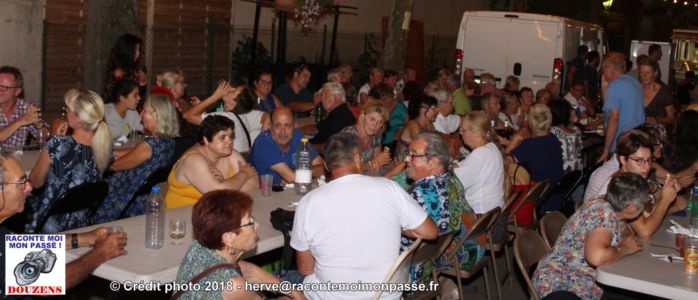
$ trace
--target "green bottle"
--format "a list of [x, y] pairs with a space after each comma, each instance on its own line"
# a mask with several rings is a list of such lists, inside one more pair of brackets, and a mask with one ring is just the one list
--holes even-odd
[[324, 118], [325, 111], [324, 110], [322, 103], [318, 103], [316, 106], [315, 111], [315, 122], [316, 124], [323, 120]]

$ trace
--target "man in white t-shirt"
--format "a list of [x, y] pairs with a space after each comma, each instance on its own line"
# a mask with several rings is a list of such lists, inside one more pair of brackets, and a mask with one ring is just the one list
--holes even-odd
[[439, 89], [428, 94], [437, 99], [438, 107], [437, 105], [438, 113], [434, 125], [435, 130], [441, 133], [447, 134], [451, 134], [457, 131], [460, 123], [460, 117], [453, 114], [454, 108], [454, 99], [451, 93], [444, 89]]
[[[329, 183], [310, 192], [300, 200], [295, 216], [290, 244], [297, 252], [298, 273], [305, 276], [304, 283], [381, 283], [398, 257], [399, 253], [401, 234], [412, 238], [435, 239], [437, 235], [436, 225], [421, 207], [396, 183], [386, 178], [360, 175], [361, 163], [359, 140], [356, 136], [339, 133], [330, 138], [325, 145], [325, 159], [334, 179]], [[376, 291], [341, 291], [305, 291], [305, 295], [310, 299], [370, 299]], [[401, 293], [383, 293], [381, 299], [400, 299]]]
[[584, 94], [585, 90], [583, 82], [574, 82], [570, 90], [564, 97], [572, 106], [576, 113], [578, 118], [586, 118], [589, 113], [593, 113], [593, 104], [587, 100]]

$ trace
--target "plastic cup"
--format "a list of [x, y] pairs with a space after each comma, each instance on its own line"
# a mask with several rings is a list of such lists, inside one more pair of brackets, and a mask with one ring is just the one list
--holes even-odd
[[260, 176], [260, 183], [263, 197], [264, 196], [271, 196], [272, 189], [273, 183], [273, 175], [269, 174], [264, 174]]
[[679, 249], [680, 255], [682, 257], [684, 256], [685, 244], [686, 235], [681, 233], [676, 233], [675, 235], [676, 243], [676, 248]]

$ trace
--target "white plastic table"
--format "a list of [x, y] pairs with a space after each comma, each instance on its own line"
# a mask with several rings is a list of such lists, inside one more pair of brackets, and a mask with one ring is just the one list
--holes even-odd
[[683, 226], [688, 226], [688, 218], [676, 217], [667, 217], [660, 228], [649, 241], [644, 241], [643, 251], [626, 257], [615, 263], [599, 267], [596, 272], [596, 281], [606, 285], [669, 299], [698, 299], [698, 275], [689, 275], [683, 271], [683, 262], [670, 263], [651, 257], [649, 253], [662, 254], [673, 253], [678, 256], [678, 252], [667, 248], [653, 246], [649, 244], [675, 247], [675, 238], [673, 234], [667, 232], [667, 228], [670, 226], [669, 219], [673, 219]]
[[[139, 216], [73, 230], [69, 232], [84, 232], [99, 227], [116, 225], [121, 226], [128, 235], [128, 244], [126, 248], [129, 254], [109, 260], [95, 270], [92, 275], [109, 280], [121, 282], [129, 281], [136, 282], [143, 280], [147, 283], [152, 281], [166, 283], [174, 281], [180, 264], [192, 242], [191, 213], [193, 206], [187, 206], [166, 211], [166, 234], [164, 246], [160, 249], [155, 250], [145, 248], [145, 216]], [[290, 202], [298, 201], [301, 197], [295, 194], [294, 189], [287, 189], [282, 192], [273, 192], [271, 197], [264, 197], [259, 190], [251, 194], [254, 200], [252, 214], [259, 225], [257, 233], [259, 239], [256, 248], [246, 253], [243, 257], [249, 257], [269, 251], [283, 246], [283, 235], [271, 226], [270, 219], [270, 212], [279, 207], [289, 210], [295, 210], [295, 206], [289, 206]], [[168, 234], [167, 226], [170, 219], [176, 216], [181, 217], [187, 220], [187, 232], [182, 244], [178, 245], [172, 244]], [[85, 253], [90, 249], [85, 247], [66, 251], [66, 258], [69, 263]]]

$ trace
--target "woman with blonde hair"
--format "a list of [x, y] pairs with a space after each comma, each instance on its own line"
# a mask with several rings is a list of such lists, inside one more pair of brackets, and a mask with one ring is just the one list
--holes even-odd
[[366, 173], [377, 173], [384, 166], [391, 162], [390, 152], [385, 149], [381, 149], [381, 136], [383, 132], [385, 121], [388, 117], [388, 110], [381, 103], [369, 101], [363, 108], [361, 113], [355, 125], [349, 126], [340, 131], [354, 135], [359, 138], [361, 151], [361, 158], [364, 163], [363, 171]]
[[105, 223], [116, 219], [121, 215], [134, 216], [144, 214], [147, 195], [141, 196], [129, 204], [130, 200], [141, 185], [155, 171], [172, 163], [175, 146], [174, 138], [179, 136], [179, 124], [175, 107], [165, 95], [152, 95], [145, 103], [141, 113], [143, 126], [148, 134], [144, 140], [131, 149], [115, 150], [116, 160], [110, 165], [109, 169], [116, 172], [108, 178], [109, 192], [102, 204], [95, 214], [93, 223]]
[[178, 110], [183, 113], [191, 107], [191, 103], [183, 98], [185, 94], [185, 91], [187, 86], [185, 78], [181, 69], [176, 71], [166, 71], [158, 73], [153, 87], [150, 92], [151, 95], [155, 95], [160, 94], [168, 96]]
[[66, 115], [68, 126], [74, 130], [71, 136], [53, 136], [47, 140], [36, 164], [29, 175], [29, 180], [33, 187], [45, 187], [44, 193], [35, 200], [27, 203], [31, 209], [29, 222], [25, 225], [25, 232], [30, 233], [43, 232], [48, 234], [91, 225], [87, 210], [56, 216], [52, 216], [46, 220], [42, 228], [38, 228], [53, 204], [70, 189], [83, 184], [101, 181], [102, 175], [109, 164], [111, 157], [111, 138], [108, 127], [104, 120], [104, 105], [101, 97], [92, 91], [81, 89], [71, 89], [64, 96], [67, 111]]
[[[529, 125], [531, 132], [531, 136], [525, 139], [515, 148], [511, 151], [511, 155], [515, 162], [524, 167], [530, 174], [532, 183], [539, 182], [545, 180], [550, 180], [554, 186], [564, 175], [563, 165], [562, 148], [561, 143], [554, 134], [550, 133], [550, 128], [552, 121], [552, 114], [549, 107], [544, 104], [536, 104], [531, 107], [529, 118]], [[522, 216], [520, 224], [528, 224], [531, 216]]]
[[[478, 217], [497, 207], [504, 208], [504, 163], [502, 154], [497, 145], [497, 136], [491, 125], [489, 117], [482, 111], [473, 111], [466, 114], [461, 121], [459, 131], [464, 143], [473, 151], [452, 170], [464, 186], [465, 199]], [[507, 217], [501, 218], [495, 230], [495, 240], [499, 240], [506, 229]]]

